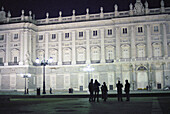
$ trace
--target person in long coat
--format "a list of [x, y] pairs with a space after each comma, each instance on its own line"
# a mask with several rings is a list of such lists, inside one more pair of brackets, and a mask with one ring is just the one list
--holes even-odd
[[103, 82], [103, 84], [101, 88], [102, 94], [102, 100], [103, 98], [105, 102], [107, 98], [107, 94], [108, 90], [105, 82]]
[[130, 94], [129, 96], [130, 88], [130, 83], [128, 83], [128, 80], [125, 80], [126, 84], [125, 85], [125, 90], [124, 90], [126, 94], [126, 101], [129, 101], [130, 99]]
[[97, 102], [99, 102], [99, 89], [100, 83], [96, 80], [95, 79], [94, 88], [95, 95], [94, 98], [94, 103], [96, 98], [97, 98]]
[[118, 98], [118, 101], [123, 101], [122, 98], [122, 90], [123, 86], [120, 82], [119, 80], [117, 84], [116, 83], [117, 90], [118, 96], [117, 94]]
[[93, 94], [94, 88], [93, 79], [91, 79], [91, 81], [88, 86], [89, 92], [90, 92], [89, 101], [92, 102], [94, 97]]

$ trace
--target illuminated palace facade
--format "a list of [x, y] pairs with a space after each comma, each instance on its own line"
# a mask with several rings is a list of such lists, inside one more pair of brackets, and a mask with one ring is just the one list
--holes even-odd
[[[152, 89], [162, 89], [166, 86], [170, 85], [170, 11], [170, 7], [165, 7], [163, 0], [160, 3], [161, 8], [149, 8], [146, 1], [143, 5], [140, 0], [136, 0], [136, 4], [129, 4], [129, 11], [118, 11], [118, 4], [113, 6], [114, 11], [109, 13], [104, 13], [103, 8], [100, 8], [100, 13], [91, 15], [89, 9], [86, 9], [86, 15], [74, 15], [77, 13], [73, 9], [72, 16], [62, 17], [62, 11], [59, 12], [59, 17], [55, 18], [50, 18], [49, 13], [46, 13], [46, 19], [36, 19], [30, 10], [28, 17], [24, 15], [24, 10], [22, 10], [20, 17], [12, 17], [10, 12], [5, 12], [3, 7], [0, 13], [0, 90], [23, 90], [25, 85], [25, 80], [19, 75], [30, 73], [31, 77], [27, 79], [26, 85], [28, 88], [33, 90], [40, 87], [42, 90], [43, 84], [43, 73], [45, 73], [45, 79], [46, 90], [49, 90], [50, 86], [54, 90], [68, 90], [68, 88], [72, 88], [75, 90], [87, 90], [88, 83], [91, 78], [96, 79], [101, 83], [105, 82], [110, 90], [115, 90], [117, 81], [120, 80], [124, 85], [127, 78], [131, 85], [131, 89], [137, 90], [140, 89], [144, 89], [150, 85]], [[35, 63], [36, 58], [48, 60], [51, 57], [54, 61], [45, 67], [45, 72], [43, 70], [43, 66]], [[88, 64], [93, 70], [87, 71]]]

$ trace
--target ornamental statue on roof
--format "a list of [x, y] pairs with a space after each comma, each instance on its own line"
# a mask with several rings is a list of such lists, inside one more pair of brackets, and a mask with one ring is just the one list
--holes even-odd
[[143, 15], [144, 13], [144, 8], [142, 2], [141, 4], [141, 0], [136, 0], [136, 1], [134, 9], [134, 14], [137, 15]]
[[3, 7], [2, 6], [0, 13], [0, 20], [6, 19], [6, 14]]

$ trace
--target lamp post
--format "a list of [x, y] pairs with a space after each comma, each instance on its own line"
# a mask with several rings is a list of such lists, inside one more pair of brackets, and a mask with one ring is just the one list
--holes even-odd
[[39, 58], [36, 59], [36, 63], [38, 64], [40, 63], [40, 65], [43, 66], [43, 90], [42, 94], [46, 94], [45, 85], [45, 66], [49, 64], [50, 62], [51, 64], [53, 60], [51, 56], [48, 61], [47, 59], [46, 62], [44, 58], [41, 62], [41, 63], [39, 61]]
[[90, 72], [95, 70], [94, 69], [92, 66], [91, 68], [89, 64], [87, 67], [83, 69], [83, 71], [87, 71], [88, 73], [88, 83], [90, 80]]
[[32, 77], [31, 76], [31, 74], [27, 73], [29, 74], [21, 74], [21, 77], [25, 78], [25, 90], [24, 94], [27, 94], [26, 89], [26, 78]]

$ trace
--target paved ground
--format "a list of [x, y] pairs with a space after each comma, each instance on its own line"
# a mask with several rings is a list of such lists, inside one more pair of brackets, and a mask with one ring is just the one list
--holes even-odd
[[117, 98], [108, 98], [107, 102], [103, 102], [100, 98], [100, 102], [88, 102], [88, 98], [13, 98], [8, 101], [0, 103], [0, 113], [3, 114], [27, 113], [38, 114], [89, 114], [170, 114], [170, 96], [168, 97], [132, 97], [130, 102], [126, 102], [124, 98], [124, 102], [119, 102], [118, 103]]

